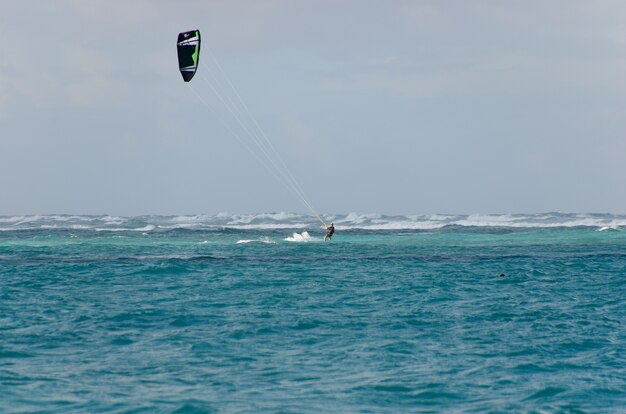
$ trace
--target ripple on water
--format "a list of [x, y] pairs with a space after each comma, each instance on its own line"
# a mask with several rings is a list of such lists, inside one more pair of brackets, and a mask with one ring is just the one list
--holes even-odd
[[[440, 412], [621, 412], [626, 406], [625, 354], [626, 286], [624, 282], [626, 232], [597, 232], [585, 229], [474, 231], [465, 227], [411, 234], [369, 231], [338, 235], [332, 243], [284, 243], [279, 230], [217, 231], [130, 232], [119, 239], [72, 230], [73, 238], [58, 232], [44, 239], [36, 234], [2, 235], [0, 254], [0, 399], [9, 412]], [[235, 244], [237, 240], [262, 240], [264, 236], [278, 241], [273, 244]]]

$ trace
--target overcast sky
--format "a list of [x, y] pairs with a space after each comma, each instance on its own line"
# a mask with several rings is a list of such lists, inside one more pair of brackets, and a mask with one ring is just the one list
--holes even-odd
[[183, 81], [178, 71], [175, 44], [178, 32], [199, 28], [203, 39], [199, 72], [189, 85], [209, 105], [218, 109], [219, 102], [207, 86], [210, 49], [316, 208], [323, 213], [368, 212], [392, 214], [452, 213], [626, 212], [626, 4], [622, 1], [259, 1], [103, 1], [56, 1], [4, 2], [0, 18], [0, 215], [52, 213], [125, 215], [307, 211], [224, 126]]

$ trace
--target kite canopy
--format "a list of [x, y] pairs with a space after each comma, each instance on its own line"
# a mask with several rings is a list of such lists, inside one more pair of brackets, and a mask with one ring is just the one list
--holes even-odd
[[178, 34], [177, 47], [179, 68], [185, 82], [189, 82], [195, 74], [198, 66], [200, 47], [200, 34], [199, 30], [194, 30], [186, 32]]

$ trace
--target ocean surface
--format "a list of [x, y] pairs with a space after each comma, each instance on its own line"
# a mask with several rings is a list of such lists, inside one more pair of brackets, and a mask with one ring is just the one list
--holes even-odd
[[0, 216], [0, 413], [304, 413], [499, 412], [626, 413], [626, 216], [605, 214], [461, 215], [392, 216], [351, 214], [323, 216], [338, 229], [331, 242], [322, 242], [324, 233], [315, 219], [293, 213], [272, 214], [120, 217], [51, 215], [31, 216]]

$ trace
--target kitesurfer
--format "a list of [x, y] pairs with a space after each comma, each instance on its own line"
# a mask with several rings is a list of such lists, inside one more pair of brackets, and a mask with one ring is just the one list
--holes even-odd
[[326, 228], [327, 233], [326, 234], [324, 238], [324, 241], [328, 240], [332, 240], [332, 236], [333, 236], [335, 230], [334, 225], [332, 222], [331, 225]]

